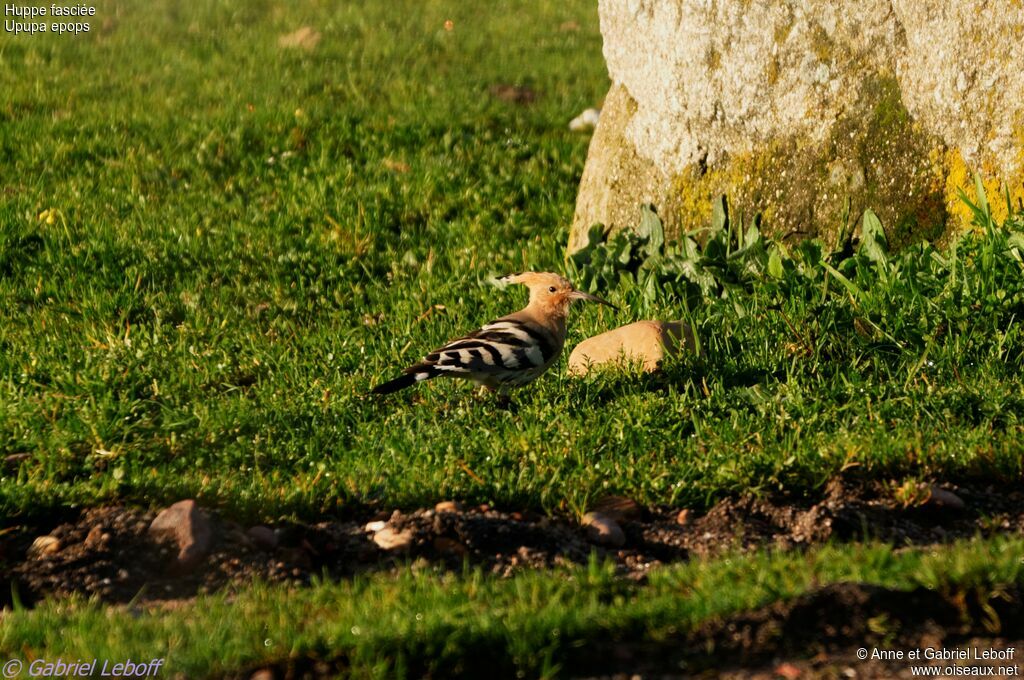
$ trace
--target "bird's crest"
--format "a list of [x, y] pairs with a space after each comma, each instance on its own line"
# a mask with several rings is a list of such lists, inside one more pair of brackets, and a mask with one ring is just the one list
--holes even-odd
[[500, 278], [499, 281], [508, 284], [521, 284], [531, 288], [535, 286], [554, 286], [558, 289], [563, 289], [572, 290], [573, 288], [571, 283], [563, 277], [557, 274], [548, 272], [522, 272], [510, 274]]

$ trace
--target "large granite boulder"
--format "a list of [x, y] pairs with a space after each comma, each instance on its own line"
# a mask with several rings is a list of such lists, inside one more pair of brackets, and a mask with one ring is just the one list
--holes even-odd
[[605, 56], [612, 81], [584, 170], [570, 241], [570, 253], [585, 244], [589, 227], [597, 222], [618, 230], [639, 220], [639, 203], [654, 203], [670, 230], [700, 228], [708, 222], [713, 198], [724, 193], [736, 209], [761, 213], [770, 232], [783, 235], [835, 237], [847, 210], [855, 218], [868, 206], [878, 213], [896, 246], [917, 235], [935, 236], [968, 217], [957, 196], [961, 186], [973, 195], [973, 170], [988, 178], [991, 199], [1005, 180], [1016, 198], [1024, 192], [1024, 2], [1009, 0], [599, 0]]

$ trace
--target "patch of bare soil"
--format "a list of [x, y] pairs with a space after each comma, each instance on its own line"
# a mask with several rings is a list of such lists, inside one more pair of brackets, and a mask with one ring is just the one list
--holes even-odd
[[[674, 641], [618, 643], [603, 664], [606, 671], [599, 675], [578, 674], [591, 679], [663, 678], [793, 679], [842, 678], [881, 679], [914, 677], [913, 666], [939, 668], [938, 678], [965, 675], [1005, 677], [1024, 674], [1024, 640], [996, 636], [1000, 632], [1018, 632], [1024, 627], [1024, 608], [1019, 590], [981, 601], [973, 595], [950, 597], [924, 589], [903, 591], [856, 583], [837, 583], [819, 589], [789, 601], [779, 602], [755, 611], [707, 623], [693, 633]], [[943, 655], [965, 655], [969, 658], [929, 658]], [[1005, 658], [975, 658], [988, 654]], [[908, 658], [916, 649], [920, 659]]]
[[648, 509], [613, 503], [605, 513], [622, 527], [622, 545], [600, 545], [588, 528], [568, 519], [497, 510], [484, 506], [462, 509], [449, 502], [443, 512], [433, 508], [404, 512], [365, 514], [353, 519], [247, 528], [218, 513], [207, 511], [212, 540], [199, 564], [186, 572], [172, 568], [179, 547], [154, 540], [148, 530], [156, 514], [131, 507], [91, 508], [47, 521], [9, 522], [0, 532], [0, 605], [8, 603], [14, 590], [26, 605], [43, 596], [82, 593], [110, 602], [186, 599], [198, 593], [247, 585], [254, 579], [303, 585], [315, 576], [343, 577], [419, 561], [460, 570], [465, 562], [503, 576], [521, 569], [585, 563], [593, 552], [618, 564], [624, 576], [641, 580], [651, 567], [734, 548], [751, 549], [767, 545], [793, 549], [829, 540], [849, 541], [871, 538], [901, 545], [927, 545], [979, 534], [1024, 534], [1024, 489], [971, 486], [946, 487], [956, 498], [903, 508], [882, 485], [834, 481], [817, 500], [749, 497], [723, 500], [702, 515], [679, 517], [679, 509]]
[[489, 88], [489, 93], [494, 97], [505, 102], [512, 103], [524, 106], [529, 105], [535, 102], [538, 96], [537, 92], [533, 89], [527, 86], [503, 83], [494, 85]]
[[[931, 499], [924, 492], [913, 505], [904, 506], [884, 484], [855, 482], [836, 478], [830, 483], [816, 501], [780, 498], [756, 498], [751, 496], [720, 501], [706, 514], [693, 520], [690, 529], [681, 536], [685, 547], [698, 554], [713, 554], [725, 544], [743, 548], [754, 548], [767, 544], [788, 548], [819, 543], [827, 540], [852, 541], [872, 539], [900, 545], [930, 545], [973, 536], [999, 534], [1024, 535], [1024, 485], [991, 486], [949, 485], [935, 488]], [[657, 539], [658, 530], [666, 530], [663, 523], [654, 522], [652, 539]], [[678, 535], [675, 530], [667, 529], [669, 535]]]

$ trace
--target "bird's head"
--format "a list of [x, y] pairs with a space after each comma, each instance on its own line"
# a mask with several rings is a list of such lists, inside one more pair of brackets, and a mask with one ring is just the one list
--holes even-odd
[[530, 305], [545, 309], [552, 313], [567, 312], [569, 306], [573, 300], [582, 300], [595, 302], [606, 305], [615, 309], [619, 309], [607, 301], [594, 295], [577, 290], [567, 279], [555, 273], [539, 272], [526, 272], [509, 275], [499, 279], [506, 283], [526, 285], [530, 292]]

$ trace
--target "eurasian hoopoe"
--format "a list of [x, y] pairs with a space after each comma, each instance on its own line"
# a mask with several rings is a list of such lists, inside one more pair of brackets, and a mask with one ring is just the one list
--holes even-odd
[[574, 300], [589, 300], [616, 308], [604, 299], [575, 289], [569, 281], [557, 274], [526, 272], [503, 277], [501, 281], [526, 285], [530, 292], [529, 303], [524, 309], [500, 318], [467, 335], [454, 340], [430, 353], [420, 362], [405, 369], [403, 375], [373, 388], [372, 393], [387, 394], [420, 382], [442, 376], [465, 379], [492, 390], [523, 385], [536, 379], [554, 363], [563, 348], [566, 332], [566, 324], [570, 303]]

